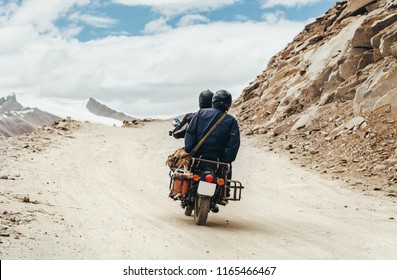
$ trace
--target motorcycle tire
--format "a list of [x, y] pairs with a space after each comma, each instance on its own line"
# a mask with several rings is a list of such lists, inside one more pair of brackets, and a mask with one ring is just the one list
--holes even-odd
[[187, 206], [186, 205], [184, 214], [187, 216], [191, 216], [192, 212], [193, 212], [193, 208], [191, 206]]
[[211, 197], [205, 196], [200, 196], [200, 195], [196, 197], [195, 202], [194, 216], [196, 225], [205, 225], [205, 224], [207, 220], [208, 214], [210, 210], [210, 205]]

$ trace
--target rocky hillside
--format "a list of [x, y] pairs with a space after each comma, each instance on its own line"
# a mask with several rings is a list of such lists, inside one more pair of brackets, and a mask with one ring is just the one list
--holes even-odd
[[88, 103], [87, 101], [86, 107], [90, 112], [96, 115], [114, 119], [121, 121], [134, 121], [138, 120], [138, 119], [131, 116], [125, 114], [125, 113], [117, 111], [101, 103], [95, 99], [91, 98], [89, 98]]
[[25, 133], [29, 133], [35, 130], [35, 129], [44, 125], [48, 125], [61, 118], [42, 111], [37, 108], [31, 108], [22, 106], [17, 100], [15, 94], [12, 94], [6, 97], [0, 98], [0, 136], [6, 136], [6, 137], [18, 135]]
[[273, 149], [280, 148], [291, 154], [291, 160], [301, 160], [302, 164], [325, 173], [330, 173], [337, 177], [355, 176], [362, 178], [364, 183], [377, 190], [383, 189], [387, 195], [393, 196], [397, 194], [397, 132], [396, 128], [397, 114], [397, 0], [350, 0], [337, 2], [327, 13], [305, 27], [301, 33], [279, 53], [270, 59], [267, 67], [244, 91], [234, 106], [243, 133], [261, 135], [266, 143]]

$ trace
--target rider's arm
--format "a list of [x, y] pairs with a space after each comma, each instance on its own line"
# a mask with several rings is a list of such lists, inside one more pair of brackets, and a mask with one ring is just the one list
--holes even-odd
[[223, 160], [230, 163], [234, 161], [237, 155], [239, 149], [240, 143], [240, 133], [237, 121], [233, 119], [232, 127], [231, 127], [229, 140], [226, 144], [224, 152], [224, 156]]
[[189, 123], [192, 118], [194, 114], [195, 113], [189, 113], [185, 115], [180, 124], [179, 129], [183, 127], [184, 125]]
[[185, 138], [185, 147], [184, 147], [187, 152], [190, 152], [194, 147], [196, 143], [197, 134], [197, 130], [198, 114], [195, 114], [191, 120], [186, 131]]

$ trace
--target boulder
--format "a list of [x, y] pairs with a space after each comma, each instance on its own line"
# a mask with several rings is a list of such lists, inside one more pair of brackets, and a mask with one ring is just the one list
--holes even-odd
[[309, 40], [305, 41], [305, 42], [298, 45], [296, 47], [294, 50], [295, 54], [297, 54], [301, 51], [305, 50], [309, 45]]
[[324, 39], [324, 36], [322, 35], [316, 35], [308, 39], [309, 45], [313, 45]]
[[357, 68], [362, 57], [362, 55], [356, 55], [354, 56], [349, 56], [339, 67], [339, 74], [344, 80], [348, 80], [351, 76], [357, 73]]
[[357, 68], [357, 72], [363, 69], [374, 62], [374, 52], [373, 50], [369, 50], [364, 53], [359, 62]]
[[338, 100], [345, 101], [354, 99], [357, 85], [361, 84], [362, 82], [363, 81], [359, 79], [357, 80], [353, 80], [353, 81], [346, 84], [346, 83], [342, 85], [337, 89], [335, 97]]
[[326, 106], [321, 107], [315, 106], [313, 106], [305, 111], [294, 124], [291, 129], [292, 130], [298, 130], [309, 126], [313, 119], [317, 118], [325, 108]]
[[390, 91], [377, 100], [373, 108], [373, 111], [376, 111], [380, 109], [384, 109], [387, 112], [391, 112], [391, 102], [393, 97], [396, 101], [397, 99], [397, 89], [395, 89]]
[[393, 13], [385, 17], [374, 22], [371, 26], [372, 33], [375, 34], [379, 33], [379, 32], [387, 27], [391, 26], [393, 23], [397, 21], [397, 13], [393, 12]]
[[364, 113], [372, 111], [374, 106], [375, 106], [376, 102], [378, 101], [379, 97], [375, 97], [377, 98], [367, 99], [358, 105], [358, 112], [360, 113]]
[[350, 0], [347, 2], [347, 6], [342, 13], [340, 17], [342, 19], [350, 16], [354, 16], [360, 14], [366, 13], [367, 11], [365, 7], [378, 1], [376, 0]]
[[351, 44], [353, 48], [370, 48], [372, 47], [371, 43], [371, 39], [373, 35], [372, 30], [369, 28], [359, 27], [355, 32], [353, 37], [351, 41]]
[[[389, 73], [384, 71], [388, 63], [392, 63], [390, 59], [386, 59], [381, 63], [377, 64], [375, 69], [371, 68], [369, 72], [369, 76], [357, 87], [353, 104], [355, 108], [355, 113], [358, 113], [357, 106], [358, 105], [370, 96], [374, 88], [382, 86], [382, 82], [386, 80]], [[383, 93], [388, 92], [391, 88], [383, 91]], [[377, 91], [381, 93], [381, 90]]]
[[388, 70], [384, 69], [385, 75], [380, 79], [379, 80], [378, 84], [373, 88], [369, 96], [371, 98], [383, 96], [384, 94], [397, 87], [397, 67], [395, 64], [394, 67]]
[[242, 96], [243, 100], [245, 101], [249, 99], [253, 96], [254, 91], [258, 88], [260, 84], [259, 82], [256, 82], [251, 85], [245, 88], [243, 93]]
[[332, 91], [338, 88], [341, 82], [339, 81], [327, 81], [324, 83], [323, 90], [326, 92]]
[[295, 123], [296, 122], [296, 118], [292, 118], [294, 119], [284, 122], [283, 122], [276, 126], [273, 132], [275, 134], [279, 135], [290, 131], [292, 127]]
[[371, 38], [371, 44], [374, 50], [373, 56], [374, 60], [374, 62], [376, 62], [383, 58], [383, 57], [379, 49], [383, 35], [384, 34], [377, 34]]
[[379, 47], [380, 53], [381, 53], [383, 57], [385, 57], [393, 55], [391, 49], [391, 48], [397, 41], [397, 32], [393, 32], [392, 34], [387, 36], [387, 37], [381, 39], [380, 45]]
[[355, 116], [344, 125], [344, 128], [348, 130], [355, 130], [359, 128], [365, 121], [365, 119], [363, 117], [359, 116]]

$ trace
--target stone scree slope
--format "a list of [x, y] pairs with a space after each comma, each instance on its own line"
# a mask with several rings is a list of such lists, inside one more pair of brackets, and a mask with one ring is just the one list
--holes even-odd
[[305, 164], [324, 173], [333, 173], [335, 177], [346, 175], [353, 175], [366, 181], [370, 179], [388, 192], [391, 197], [397, 189], [397, 134], [396, 130], [397, 108], [397, 0], [351, 0], [338, 2], [325, 14], [306, 26], [283, 50], [269, 60], [267, 67], [261, 74], [244, 89], [242, 94], [234, 103], [232, 111], [237, 115], [243, 133], [249, 135], [263, 135], [270, 145], [279, 147], [293, 155], [291, 159], [302, 159]]

